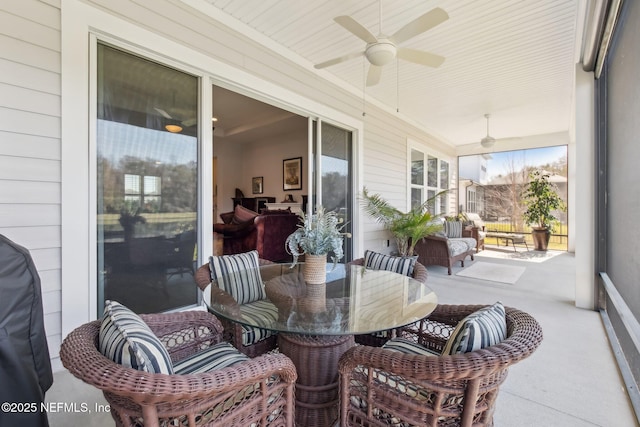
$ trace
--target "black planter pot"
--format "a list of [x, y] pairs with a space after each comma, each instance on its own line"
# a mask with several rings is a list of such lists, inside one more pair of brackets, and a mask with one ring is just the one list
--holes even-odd
[[532, 236], [534, 244], [534, 249], [538, 251], [547, 251], [550, 238], [551, 234], [550, 230], [546, 228], [534, 228], [532, 231]]

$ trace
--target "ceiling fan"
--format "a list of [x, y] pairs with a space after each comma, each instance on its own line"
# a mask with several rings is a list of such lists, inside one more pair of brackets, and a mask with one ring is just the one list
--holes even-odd
[[[492, 114], [487, 113], [483, 115], [485, 116], [487, 123], [487, 132], [486, 136], [481, 139], [480, 143], [483, 148], [491, 148], [496, 143], [497, 139], [491, 136], [489, 130], [489, 120]], [[522, 139], [519, 137], [508, 137], [506, 138], [500, 138], [501, 144], [502, 142], [517, 141]]]
[[153, 109], [167, 120], [167, 121], [164, 127], [168, 131], [172, 133], [178, 133], [182, 131], [183, 127], [191, 127], [197, 123], [197, 117], [190, 118], [181, 120], [177, 118], [178, 114], [172, 110], [176, 110], [176, 95], [174, 90], [172, 98], [173, 98], [172, 104], [174, 106], [168, 111], [172, 111], [173, 115], [168, 113], [165, 109], [154, 106]]
[[486, 118], [487, 122], [487, 135], [483, 138], [482, 138], [480, 142], [483, 147], [486, 148], [490, 148], [494, 145], [496, 140], [495, 138], [490, 136], [489, 131], [489, 120], [491, 115], [487, 113], [483, 116]]
[[382, 33], [377, 37], [351, 17], [346, 15], [337, 17], [333, 20], [354, 35], [367, 43], [364, 51], [353, 52], [315, 65], [315, 69], [321, 69], [364, 55], [371, 64], [367, 73], [366, 86], [376, 85], [380, 80], [382, 72], [382, 67], [397, 58], [418, 64], [434, 67], [438, 67], [444, 62], [445, 58], [439, 55], [414, 49], [397, 47], [399, 44], [427, 31], [448, 19], [448, 14], [442, 9], [437, 7], [415, 19], [398, 30], [391, 36], [387, 36]]
[[153, 107], [156, 111], [169, 121], [165, 126], [166, 130], [173, 133], [178, 133], [182, 131], [182, 126], [187, 127], [194, 126], [197, 122], [197, 118], [193, 118], [182, 120], [177, 119], [173, 117], [163, 109], [157, 107]]

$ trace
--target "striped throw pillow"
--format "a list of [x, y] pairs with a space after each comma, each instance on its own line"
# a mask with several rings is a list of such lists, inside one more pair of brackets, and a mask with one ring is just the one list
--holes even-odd
[[224, 290], [228, 293], [240, 304], [245, 304], [264, 299], [266, 299], [266, 295], [260, 273], [258, 258], [258, 252], [254, 250], [243, 254], [215, 256], [211, 256], [209, 262], [212, 281], [217, 283], [218, 287]]
[[416, 261], [416, 257], [399, 257], [387, 255], [368, 250], [366, 250], [364, 256], [364, 263], [365, 267], [370, 269], [391, 271], [408, 276], [412, 276]]
[[104, 314], [99, 333], [99, 349], [104, 356], [121, 365], [145, 372], [156, 373], [173, 374], [173, 365], [168, 352], [160, 341], [140, 317], [126, 307], [117, 302], [106, 300]]
[[461, 238], [462, 236], [462, 222], [460, 221], [445, 221], [444, 225], [445, 231], [446, 234], [448, 238]]
[[507, 334], [505, 311], [503, 304], [499, 301], [492, 305], [481, 309], [469, 315], [459, 322], [447, 342], [443, 351], [443, 355], [450, 355], [464, 353], [486, 348], [499, 343], [505, 339]]

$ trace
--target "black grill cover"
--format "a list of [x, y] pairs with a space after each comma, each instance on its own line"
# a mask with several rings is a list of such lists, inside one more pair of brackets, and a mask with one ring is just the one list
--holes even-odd
[[17, 405], [5, 406], [0, 411], [0, 427], [35, 427], [48, 426], [47, 415], [41, 408], [45, 393], [51, 387], [53, 380], [51, 365], [44, 326], [40, 279], [35, 266], [28, 250], [16, 244], [0, 234], [0, 404], [6, 402], [18, 404], [36, 404], [31, 406]]

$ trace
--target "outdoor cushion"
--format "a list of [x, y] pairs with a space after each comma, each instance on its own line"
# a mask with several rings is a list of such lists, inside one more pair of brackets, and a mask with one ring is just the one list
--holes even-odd
[[257, 249], [246, 253], [230, 255], [210, 256], [209, 263], [212, 281], [217, 283], [218, 287], [226, 291], [235, 299], [238, 304], [245, 304], [264, 299], [266, 298], [262, 280], [259, 268], [258, 254]]
[[450, 355], [464, 353], [486, 348], [499, 343], [505, 339], [507, 334], [505, 309], [502, 303], [499, 301], [492, 305], [481, 309], [467, 316], [457, 324], [455, 329], [447, 341], [442, 353], [444, 355]]
[[393, 338], [385, 343], [382, 348], [407, 354], [421, 355], [426, 356], [440, 356], [440, 354], [436, 351], [431, 350], [415, 342], [402, 338]]
[[176, 363], [173, 367], [176, 374], [189, 374], [209, 372], [213, 370], [225, 368], [251, 359], [240, 352], [229, 343], [225, 342], [221, 342]]
[[444, 224], [444, 230], [448, 238], [458, 238], [462, 237], [462, 222], [458, 221], [445, 221]]
[[[239, 306], [243, 318], [252, 319], [253, 322], [260, 318], [265, 319], [267, 323], [275, 323], [278, 316], [277, 308], [268, 300], [262, 300]], [[274, 334], [274, 331], [249, 326], [245, 325], [241, 325], [242, 329], [242, 344], [246, 346], [254, 344]]]
[[102, 354], [117, 363], [127, 367], [151, 373], [173, 374], [172, 362], [168, 352], [160, 341], [141, 318], [126, 307], [117, 302], [106, 300], [104, 313], [99, 333], [99, 349]]
[[392, 256], [375, 252], [369, 250], [365, 250], [364, 259], [364, 263], [365, 267], [370, 269], [391, 271], [408, 276], [412, 276], [416, 261], [416, 257], [404, 257]]

